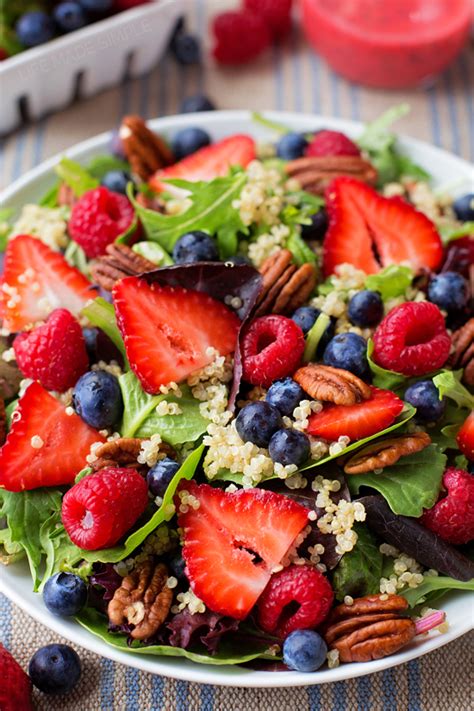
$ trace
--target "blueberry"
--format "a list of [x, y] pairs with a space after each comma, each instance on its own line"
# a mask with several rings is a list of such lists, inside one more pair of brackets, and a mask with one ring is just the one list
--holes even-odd
[[180, 107], [180, 113], [192, 113], [197, 112], [212, 111], [216, 109], [216, 107], [212, 101], [209, 98], [202, 94], [196, 94], [188, 97], [183, 100]]
[[366, 354], [367, 344], [365, 340], [362, 336], [349, 332], [337, 335], [329, 342], [324, 351], [323, 358], [323, 362], [327, 365], [347, 370], [364, 379], [368, 377], [369, 373], [369, 368]]
[[106, 371], [100, 370], [96, 371], [89, 371], [80, 377], [73, 391], [73, 404], [76, 411], [85, 422], [96, 429], [110, 429], [120, 421], [123, 411], [123, 399], [117, 378]]
[[47, 608], [52, 614], [60, 616], [72, 616], [78, 613], [85, 606], [87, 599], [87, 586], [83, 579], [76, 575], [69, 573], [59, 572], [48, 579], [43, 590], [43, 600]]
[[307, 225], [301, 225], [301, 234], [303, 239], [312, 240], [322, 240], [324, 237], [328, 227], [328, 217], [325, 209], [321, 209], [309, 217], [311, 223]]
[[462, 196], [455, 200], [452, 206], [456, 216], [460, 221], [474, 221], [474, 193], [469, 193]]
[[155, 496], [163, 497], [169, 484], [180, 467], [179, 463], [169, 457], [165, 457], [164, 459], [158, 461], [149, 471], [147, 475], [147, 482], [148, 488], [152, 495]]
[[382, 298], [378, 292], [369, 290], [364, 290], [356, 293], [350, 300], [348, 306], [348, 316], [350, 321], [355, 325], [364, 328], [374, 326], [379, 323], [383, 316], [384, 308]]
[[45, 12], [38, 10], [24, 13], [16, 23], [15, 29], [19, 42], [26, 47], [33, 47], [44, 43], [50, 40], [54, 35], [54, 22]]
[[169, 566], [173, 575], [179, 580], [186, 581], [187, 577], [185, 572], [186, 564], [182, 556], [180, 555], [174, 555], [169, 561]]
[[247, 266], [253, 266], [252, 262], [251, 261], [247, 256], [241, 255], [235, 255], [226, 259], [226, 262], [229, 262], [235, 265], [240, 266], [244, 265]]
[[257, 401], [245, 405], [239, 413], [236, 419], [235, 423], [237, 431], [241, 439], [245, 442], [249, 441], [260, 447], [267, 447], [272, 436], [276, 431], [282, 427], [282, 421], [280, 413], [278, 409], [269, 403], [262, 401]]
[[179, 238], [175, 244], [172, 255], [175, 262], [179, 264], [200, 262], [203, 261], [218, 261], [218, 252], [214, 241], [210, 235], [201, 231], [194, 231], [186, 233]]
[[131, 179], [130, 175], [127, 172], [119, 170], [113, 170], [108, 172], [102, 177], [101, 184], [112, 192], [119, 193], [126, 195], [127, 186]]
[[439, 391], [431, 380], [424, 380], [416, 383], [407, 388], [404, 399], [417, 409], [416, 418], [425, 422], [435, 422], [440, 419], [444, 412], [446, 403], [444, 398], [440, 400], [439, 395]]
[[452, 272], [448, 271], [437, 275], [432, 278], [428, 287], [428, 300], [435, 304], [440, 308], [449, 312], [461, 310], [466, 306], [469, 298], [469, 288], [466, 279], [461, 275], [456, 272]]
[[112, 8], [114, 0], [79, 0], [80, 4], [86, 11], [96, 13], [102, 13], [106, 12]]
[[283, 660], [289, 669], [301, 672], [313, 672], [320, 668], [325, 661], [327, 653], [327, 645], [321, 636], [316, 632], [312, 630], [294, 630], [285, 640], [283, 646]]
[[172, 149], [176, 159], [179, 160], [194, 153], [198, 150], [210, 144], [210, 137], [208, 133], [202, 129], [197, 127], [190, 127], [180, 130], [174, 137], [172, 141]]
[[468, 461], [467, 469], [468, 473], [469, 473], [474, 475], [474, 461]]
[[171, 51], [176, 61], [182, 65], [191, 65], [201, 63], [201, 44], [199, 39], [197, 36], [187, 33], [178, 33], [173, 39], [171, 43]]
[[310, 452], [310, 444], [308, 438], [303, 432], [292, 429], [279, 429], [271, 438], [268, 447], [270, 456], [273, 461], [285, 465], [293, 465], [301, 466], [309, 458]]
[[[292, 316], [292, 320], [300, 326], [304, 334], [307, 334], [314, 324], [321, 313], [321, 311], [313, 307], [301, 307], [295, 311]], [[321, 352], [326, 346], [334, 335], [334, 325], [331, 320], [324, 332], [318, 345], [318, 352]]]
[[291, 160], [299, 158], [303, 156], [307, 143], [307, 142], [303, 134], [297, 133], [286, 133], [279, 141], [276, 148], [277, 156], [285, 160]]
[[29, 662], [28, 672], [34, 686], [44, 693], [58, 695], [68, 693], [76, 686], [81, 676], [81, 663], [78, 655], [70, 646], [62, 644], [50, 644], [37, 650]]
[[281, 380], [275, 381], [270, 387], [266, 396], [266, 402], [277, 408], [282, 415], [290, 416], [295, 408], [299, 405], [300, 401], [307, 397], [302, 388], [292, 378], [288, 377]]
[[97, 328], [87, 327], [83, 329], [83, 334], [85, 342], [87, 352], [90, 362], [93, 363], [97, 361], [98, 345], [98, 338], [99, 332]]
[[86, 25], [86, 17], [83, 9], [79, 3], [72, 0], [68, 0], [57, 5], [53, 11], [53, 17], [60, 31], [65, 33], [77, 30]]

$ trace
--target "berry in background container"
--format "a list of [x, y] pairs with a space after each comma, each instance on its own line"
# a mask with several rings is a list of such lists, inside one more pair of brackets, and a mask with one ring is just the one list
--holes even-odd
[[316, 50], [338, 72], [350, 80], [374, 87], [397, 89], [417, 85], [432, 78], [445, 68], [459, 53], [468, 38], [472, 13], [471, 0], [317, 0], [302, 0], [301, 4], [304, 30], [309, 40]]

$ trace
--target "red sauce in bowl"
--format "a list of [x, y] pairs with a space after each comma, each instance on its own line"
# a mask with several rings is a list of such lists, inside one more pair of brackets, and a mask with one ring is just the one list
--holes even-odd
[[468, 37], [471, 19], [471, 0], [301, 0], [304, 30], [310, 42], [335, 70], [349, 79], [369, 86], [387, 88], [400, 88], [416, 85], [434, 76], [447, 66], [460, 51]]

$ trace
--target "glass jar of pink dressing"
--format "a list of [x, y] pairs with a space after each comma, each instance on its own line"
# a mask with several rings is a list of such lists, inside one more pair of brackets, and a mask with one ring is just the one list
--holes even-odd
[[387, 88], [401, 88], [417, 85], [433, 77], [443, 69], [455, 58], [468, 38], [472, 16], [472, 0], [301, 0], [303, 24], [306, 35], [317, 51], [338, 72], [349, 79], [369, 86]]

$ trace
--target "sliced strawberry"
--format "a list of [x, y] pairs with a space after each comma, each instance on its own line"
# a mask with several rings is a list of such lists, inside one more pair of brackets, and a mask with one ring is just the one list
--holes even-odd
[[54, 486], [72, 483], [76, 475], [85, 465], [92, 443], [105, 440], [103, 436], [89, 426], [75, 413], [68, 415], [63, 405], [51, 395], [38, 383], [34, 382], [27, 389], [17, 406], [6, 442], [0, 451], [0, 487], [16, 492], [47, 486]]
[[391, 425], [404, 408], [404, 402], [391, 391], [380, 389], [370, 386], [372, 393], [371, 398], [357, 404], [349, 406], [335, 405], [327, 405], [321, 412], [311, 415], [307, 429], [308, 434], [323, 438], [329, 441], [335, 441], [341, 436], [348, 436], [352, 442], [377, 433]]
[[187, 574], [194, 592], [213, 611], [239, 619], [245, 618], [265, 588], [275, 567], [279, 564], [307, 522], [307, 510], [299, 504], [280, 494], [259, 489], [244, 489], [234, 493], [228, 493], [205, 484], [199, 486], [194, 482], [186, 482], [182, 488], [198, 499], [199, 508], [188, 507], [188, 511], [178, 515], [178, 523], [184, 532], [183, 556], [186, 562]]
[[441, 239], [434, 225], [426, 216], [398, 197], [386, 198], [380, 195], [372, 188], [353, 178], [341, 177], [333, 180], [326, 191], [326, 205], [329, 216], [329, 227], [324, 241], [323, 262], [326, 276], [331, 275], [339, 264], [348, 262], [367, 273], [374, 273], [391, 264], [408, 263], [416, 271], [424, 267], [434, 270], [440, 265], [443, 254]]
[[246, 167], [256, 156], [256, 149], [254, 140], [246, 135], [233, 135], [219, 142], [201, 149], [189, 156], [169, 167], [158, 171], [152, 176], [149, 182], [150, 187], [158, 193], [172, 188], [161, 180], [178, 178], [190, 181], [209, 181], [217, 177], [226, 176], [231, 166], [237, 166]]
[[457, 442], [460, 450], [470, 461], [474, 460], [474, 412], [471, 412], [459, 430], [457, 437]]
[[240, 322], [236, 315], [223, 304], [202, 292], [175, 287], [161, 286], [156, 283], [149, 284], [146, 280], [138, 277], [128, 277], [118, 282], [113, 289], [113, 297], [119, 326], [124, 340], [126, 351], [131, 367], [148, 393], [157, 393], [161, 385], [181, 381], [194, 371], [203, 367], [213, 360], [212, 352], [207, 352], [211, 346], [222, 355], [226, 355], [234, 351]]
[[46, 319], [55, 308], [66, 308], [76, 317], [87, 301], [98, 295], [91, 284], [79, 270], [69, 265], [61, 254], [53, 251], [37, 238], [27, 235], [19, 235], [8, 243], [5, 258], [4, 283], [2, 287], [5, 307], [4, 327], [15, 333]]

